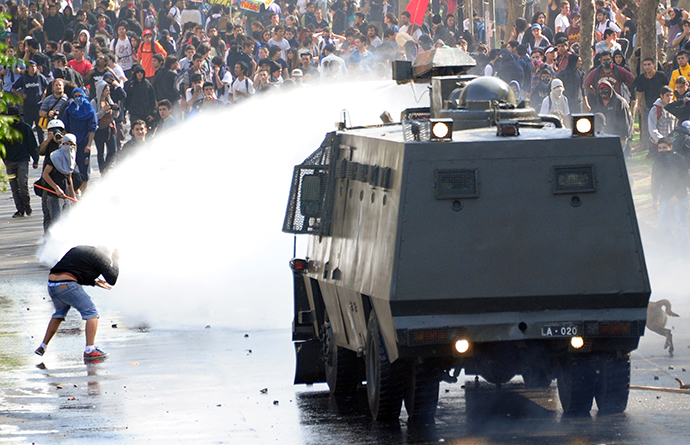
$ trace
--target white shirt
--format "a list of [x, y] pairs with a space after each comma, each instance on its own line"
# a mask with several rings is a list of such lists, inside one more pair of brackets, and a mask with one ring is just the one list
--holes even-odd
[[180, 72], [183, 72], [187, 70], [192, 64], [192, 60], [186, 57], [185, 57], [179, 61], [180, 67]]
[[203, 92], [203, 90], [200, 90], [196, 97], [193, 97], [194, 89], [193, 87], [186, 89], [186, 99], [187, 103], [191, 106], [194, 102], [204, 97]]
[[556, 17], [555, 22], [555, 28], [554, 32], [565, 32], [565, 31], [570, 25], [570, 23], [568, 17], [562, 14], [560, 14]]
[[324, 73], [324, 62], [334, 62], [338, 64], [340, 68], [337, 77], [339, 78], [346, 77], [348, 73], [348, 70], [345, 63], [343, 59], [337, 56], [333, 53], [332, 53], [322, 59], [320, 63], [319, 70], [322, 77], [327, 77], [328, 73]]
[[611, 20], [607, 20], [602, 23], [597, 23], [594, 30], [599, 32], [603, 35], [607, 28], [612, 28], [615, 32], [620, 34], [621, 30], [615, 22]]
[[289, 48], [290, 50], [290, 45], [288, 41], [284, 38], [279, 42], [272, 38], [268, 41], [269, 49], [271, 45], [272, 46], [276, 46], [280, 48], [281, 50], [281, 57], [283, 60], [287, 60], [286, 56], [286, 52]]
[[201, 12], [197, 10], [191, 9], [184, 9], [180, 15], [181, 23], [193, 22], [198, 25], [202, 25], [202, 19]]
[[114, 52], [117, 58], [119, 65], [125, 70], [130, 70], [133, 65], [133, 49], [130, 41], [128, 37], [123, 40], [118, 37], [114, 45]]
[[[173, 6], [169, 11], [169, 14], [171, 14], [173, 18], [174, 22], [178, 24], [180, 32], [181, 32], [182, 26], [181, 15], [180, 11], [177, 7]], [[177, 33], [177, 29], [176, 31], [173, 25], [175, 24], [171, 23], [169, 30], [172, 33]]]
[[124, 71], [119, 64], [116, 63], [113, 68], [112, 66], [111, 68], [116, 74], [120, 80], [121, 81], [123, 82], [127, 80]]
[[[423, 34], [420, 28], [417, 26], [414, 31], [411, 35], [415, 40], [417, 42], [422, 35]], [[413, 25], [405, 25], [401, 27], [400, 26], [399, 32], [402, 33], [409, 34], [408, 29]]]
[[235, 102], [239, 99], [244, 98], [236, 93], [244, 93], [252, 95], [255, 94], [255, 90], [253, 86], [253, 82], [246, 76], [245, 79], [240, 82], [237, 78], [232, 84], [231, 89]]
[[[226, 86], [224, 94], [217, 98], [224, 104], [228, 104], [230, 102], [228, 97], [231, 89], [232, 79], [232, 75], [228, 69], [221, 80], [223, 85]], [[215, 76], [215, 72], [213, 75]]]

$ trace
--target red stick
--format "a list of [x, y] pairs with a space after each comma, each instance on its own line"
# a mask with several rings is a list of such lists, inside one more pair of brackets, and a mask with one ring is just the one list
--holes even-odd
[[[47, 191], [56, 195], [57, 195], [56, 191], [52, 190], [53, 189], [46, 188], [36, 184], [34, 184], [34, 187], [38, 187], [40, 189]], [[75, 202], [78, 202], [78, 200], [67, 195], [64, 196], [64, 197]]]

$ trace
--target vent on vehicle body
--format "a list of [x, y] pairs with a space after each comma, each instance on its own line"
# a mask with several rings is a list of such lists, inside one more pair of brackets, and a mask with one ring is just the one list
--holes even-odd
[[554, 166], [552, 171], [553, 193], [556, 194], [589, 193], [596, 191], [596, 179], [593, 165], [574, 165], [572, 166]]
[[475, 198], [479, 197], [479, 190], [478, 169], [450, 169], [440, 170], [435, 170], [435, 190], [437, 199], [448, 199]]

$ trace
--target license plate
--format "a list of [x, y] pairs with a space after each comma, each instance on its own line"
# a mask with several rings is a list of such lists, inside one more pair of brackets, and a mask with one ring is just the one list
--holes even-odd
[[541, 326], [541, 335], [545, 337], [566, 337], [581, 336], [582, 332], [581, 328], [578, 324], [574, 323], [555, 323], [553, 324], [547, 324]]

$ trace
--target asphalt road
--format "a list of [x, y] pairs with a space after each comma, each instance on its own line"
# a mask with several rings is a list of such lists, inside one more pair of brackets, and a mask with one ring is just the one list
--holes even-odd
[[[396, 427], [381, 426], [370, 420], [363, 392], [353, 400], [339, 403], [329, 397], [325, 385], [292, 386], [294, 362], [289, 325], [266, 331], [242, 331], [205, 326], [184, 330], [162, 330], [126, 325], [119, 313], [102, 312], [98, 343], [112, 355], [106, 362], [86, 366], [81, 359], [83, 323], [73, 311], [43, 358], [33, 354], [53, 310], [45, 288], [47, 272], [34, 257], [42, 234], [40, 200], [33, 196], [34, 214], [29, 218], [11, 219], [14, 209], [10, 193], [0, 195], [0, 443], [21, 444], [118, 444], [122, 443], [247, 444], [393, 444], [397, 443], [508, 444], [677, 444], [690, 442], [688, 394], [632, 389], [627, 412], [620, 416], [600, 417], [594, 409], [591, 418], [562, 418], [555, 385], [547, 392], [536, 393], [523, 390], [516, 378], [515, 384], [500, 393], [487, 385], [442, 384], [436, 425], [423, 427], [408, 425], [405, 411]], [[633, 355], [633, 385], [678, 389], [675, 378], [690, 381], [690, 304], [687, 300], [687, 266], [664, 257], [654, 246], [653, 220], [645, 217], [640, 220], [645, 239], [652, 240], [646, 246], [655, 299], [670, 298], [681, 317], [673, 320], [676, 355], [671, 359], [663, 348], [663, 338], [648, 331]], [[481, 407], [483, 416], [467, 416], [468, 404]]]

